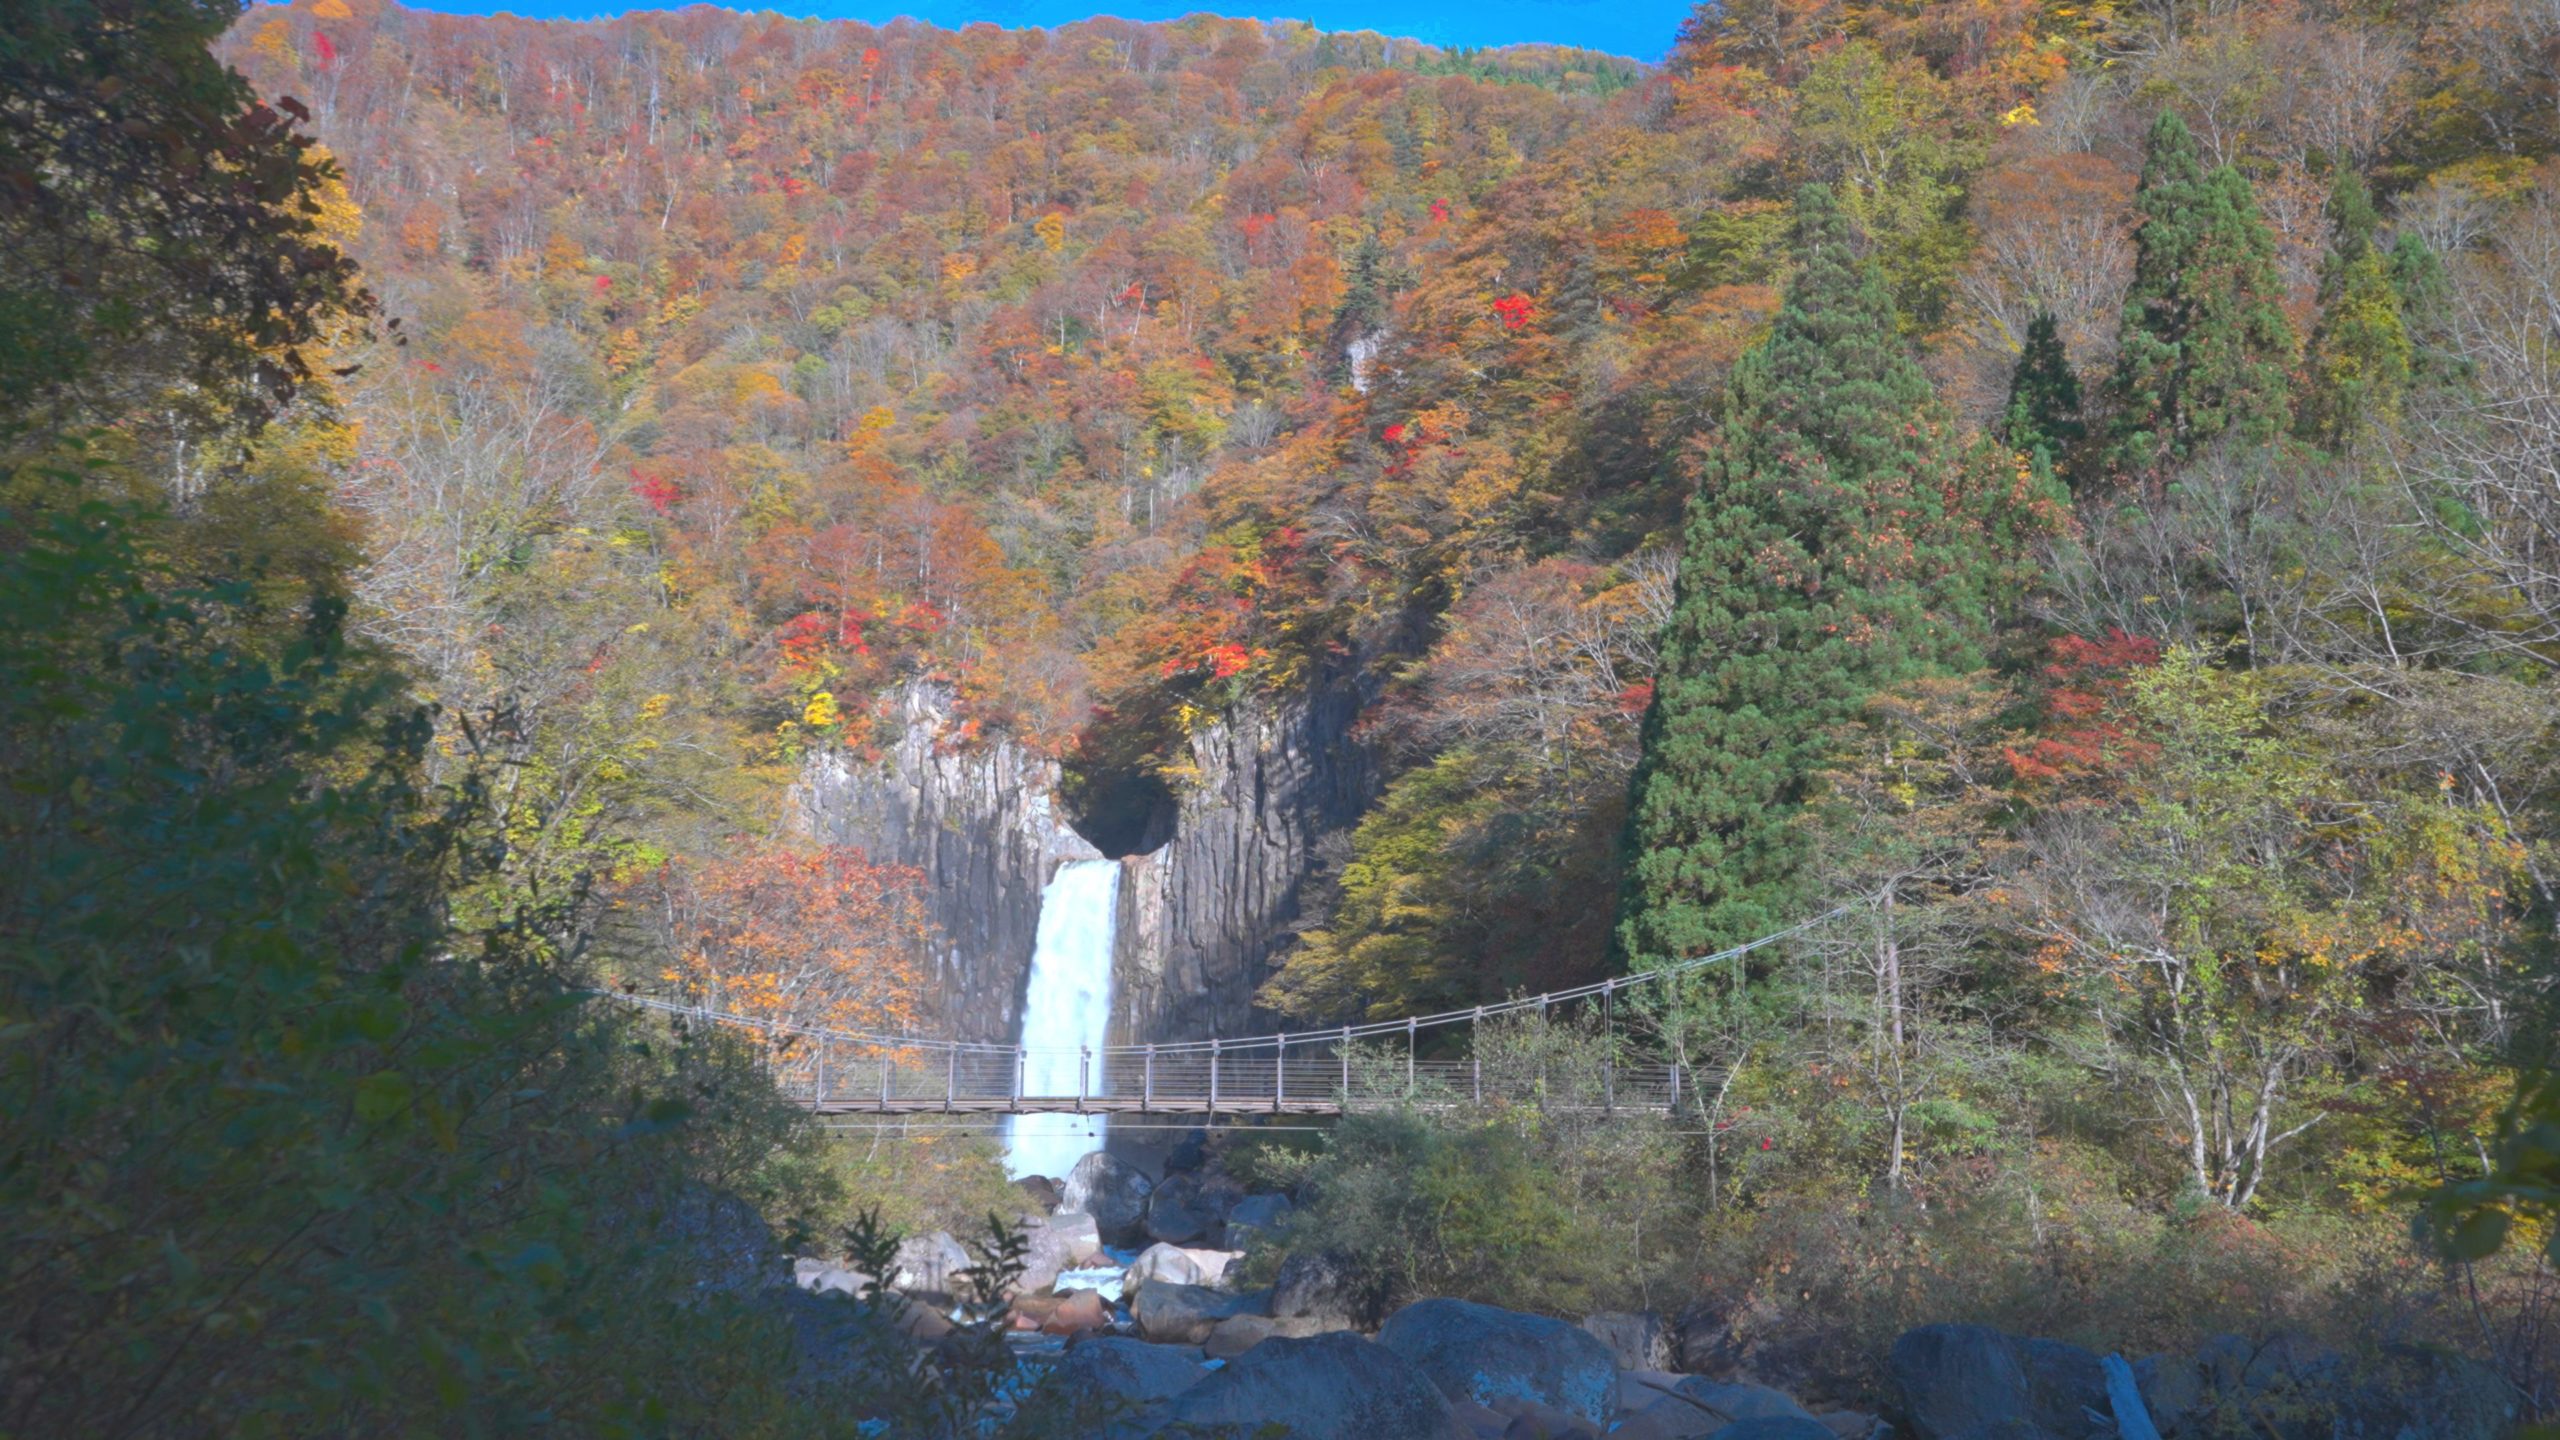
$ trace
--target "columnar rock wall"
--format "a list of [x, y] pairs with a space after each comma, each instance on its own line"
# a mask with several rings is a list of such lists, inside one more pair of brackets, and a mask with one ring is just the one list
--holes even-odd
[[1117, 944], [1115, 1039], [1123, 1043], [1259, 1033], [1274, 1027], [1254, 1012], [1253, 999], [1286, 939], [1322, 837], [1353, 825], [1376, 791], [1375, 759], [1350, 735], [1364, 696], [1348, 684], [1274, 702], [1252, 700], [1190, 740], [1197, 781], [1180, 795], [1176, 833], [1162, 849], [1127, 860]]
[[[1311, 697], [1248, 702], [1189, 741], [1198, 779], [1180, 794], [1174, 838], [1153, 852], [1125, 859], [1117, 930], [1113, 1041], [1123, 1043], [1256, 1033], [1272, 1028], [1252, 1004], [1294, 922], [1319, 840], [1354, 823], [1377, 788], [1375, 761], [1350, 735], [1364, 695], [1344, 685], [1319, 687]], [[809, 759], [792, 794], [798, 826], [816, 840], [862, 847], [874, 860], [913, 866], [926, 876], [932, 914], [943, 937], [920, 1017], [923, 1029], [972, 1041], [1015, 1040], [1035, 942], [1041, 891], [1060, 862], [1099, 854], [1068, 824], [1056, 801], [1059, 765], [1003, 737], [949, 744], [951, 696], [938, 687], [916, 686], [902, 696], [901, 734], [885, 758], [868, 762], [828, 752]]]
[[791, 797], [798, 827], [818, 841], [862, 847], [874, 860], [912, 866], [926, 876], [930, 911], [943, 937], [919, 1018], [924, 1031], [974, 1041], [1015, 1041], [1035, 940], [1041, 891], [1060, 861], [1097, 856], [1056, 811], [1057, 763], [1002, 737], [962, 747], [946, 743], [952, 697], [940, 687], [914, 686], [902, 696], [902, 733], [883, 761], [861, 762], [835, 751], [812, 756]]

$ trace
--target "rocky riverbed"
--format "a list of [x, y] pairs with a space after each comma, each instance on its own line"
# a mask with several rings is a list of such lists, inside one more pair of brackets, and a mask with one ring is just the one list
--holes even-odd
[[[1905, 1332], [1891, 1349], [1887, 1393], [1858, 1397], [1795, 1395], [1721, 1341], [1711, 1317], [1612, 1312], [1566, 1319], [1435, 1297], [1372, 1314], [1356, 1278], [1316, 1249], [1297, 1249], [1259, 1287], [1242, 1285], [1248, 1250], [1286, 1221], [1288, 1197], [1254, 1193], [1210, 1168], [1151, 1176], [1112, 1156], [1091, 1154], [1061, 1183], [1025, 1181], [1027, 1266], [1006, 1313], [1024, 1369], [1021, 1409], [1053, 1433], [1118, 1437], [1220, 1434], [1355, 1440], [1890, 1440], [2494, 1440], [2515, 1425], [2514, 1396], [2491, 1371], [2461, 1356], [2386, 1345], [2353, 1359], [2291, 1336], [2218, 1336], [2191, 1354], [2108, 1357], [2072, 1344], [1958, 1323]], [[906, 1240], [889, 1284], [913, 1298], [904, 1322], [919, 1344], [934, 1344], [949, 1328], [940, 1312], [969, 1253], [949, 1234]], [[859, 1292], [863, 1279], [835, 1263], [802, 1259], [793, 1272], [801, 1290]]]

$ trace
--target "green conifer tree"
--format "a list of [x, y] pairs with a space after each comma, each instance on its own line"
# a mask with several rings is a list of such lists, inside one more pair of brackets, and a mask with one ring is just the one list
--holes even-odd
[[2390, 276], [2402, 325], [2411, 345], [2411, 380], [2414, 388], [2459, 382], [2468, 366], [2450, 343], [2448, 320], [2452, 299], [2451, 282], [2440, 255], [2415, 231], [2403, 231], [2396, 239], [2389, 255]]
[[2164, 112], [2151, 131], [2134, 207], [2140, 217], [2135, 275], [2125, 302], [2119, 361], [2110, 383], [2109, 460], [2128, 474], [2154, 473], [2179, 464], [2226, 434], [2251, 443], [2274, 439], [2288, 418], [2287, 371], [2296, 339], [2281, 307], [2282, 287], [2275, 270], [2274, 241], [2245, 178], [2228, 165], [2205, 171], [2192, 136], [2174, 113]]
[[2377, 220], [2367, 191], [2352, 165], [2338, 163], [2327, 212], [2333, 241], [2323, 266], [2319, 295], [2320, 315], [2306, 351], [2305, 382], [2296, 417], [2296, 434], [2333, 450], [2345, 449], [2368, 425], [2388, 424], [2398, 411], [2410, 381], [2412, 351], [2390, 265], [2373, 243]]
[[1798, 198], [1795, 276], [1769, 338], [1735, 366], [1720, 430], [1695, 450], [1699, 487], [1688, 508], [1680, 577], [1633, 790], [1617, 947], [1639, 969], [1762, 934], [1800, 918], [1802, 827], [1789, 823], [1826, 752], [1827, 732], [1878, 690], [1918, 674], [1974, 664], [1998, 595], [2020, 578], [2014, 567], [2028, 532], [2052, 521], [2056, 499], [1998, 443], [1961, 444], [1922, 372], [1900, 342], [1886, 283], [1826, 188], [1808, 186]]
[[2046, 467], [2057, 470], [2083, 436], [2080, 387], [2058, 334], [2057, 323], [2051, 313], [2040, 313], [2032, 322], [2015, 366], [2000, 436], [2014, 451], [2037, 458]]

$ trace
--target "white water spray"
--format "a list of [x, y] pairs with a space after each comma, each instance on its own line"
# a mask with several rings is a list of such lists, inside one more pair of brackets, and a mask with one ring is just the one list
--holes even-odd
[[[1064, 862], [1043, 891], [1020, 1034], [1025, 1052], [1022, 1094], [1059, 1097], [1101, 1092], [1101, 1057], [1111, 1017], [1112, 954], [1121, 867], [1117, 861], [1097, 859]], [[1063, 1178], [1081, 1156], [1102, 1147], [1107, 1122], [1099, 1115], [1043, 1114], [1010, 1117], [1006, 1127], [1007, 1169], [1014, 1178], [1035, 1174]], [[1093, 1052], [1088, 1071], [1082, 1052]]]

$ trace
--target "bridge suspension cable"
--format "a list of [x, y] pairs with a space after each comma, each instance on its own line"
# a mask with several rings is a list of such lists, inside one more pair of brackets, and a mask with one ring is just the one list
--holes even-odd
[[[1605, 1031], [1613, 1029], [1617, 997], [1658, 981], [1722, 965], [1815, 929], [1869, 903], [1861, 898], [1744, 943], [1637, 974], [1473, 1007], [1303, 1031], [1078, 1049], [1036, 1047], [816, 1026], [736, 1014], [694, 1003], [615, 990], [595, 992], [620, 1004], [759, 1033], [777, 1046], [773, 1059], [786, 1087], [822, 1113], [1014, 1113], [1065, 1112], [1338, 1114], [1367, 1100], [1412, 1099], [1426, 1091], [1483, 1099], [1511, 1087], [1534, 1091], [1545, 1104], [1557, 1082], [1541, 1059], [1534, 1077], [1489, 1076], [1482, 1051], [1465, 1060], [1422, 1059], [1424, 1036], [1447, 1028], [1599, 999]], [[1684, 1088], [1696, 1092], [1684, 1062], [1623, 1065], [1613, 1039], [1588, 1099], [1595, 1108], [1679, 1108]], [[1025, 1084], [1032, 1056], [1076, 1056], [1074, 1094], [1036, 1094]], [[1361, 1096], [1362, 1041], [1402, 1042], [1401, 1076], [1364, 1082], [1377, 1094]]]

